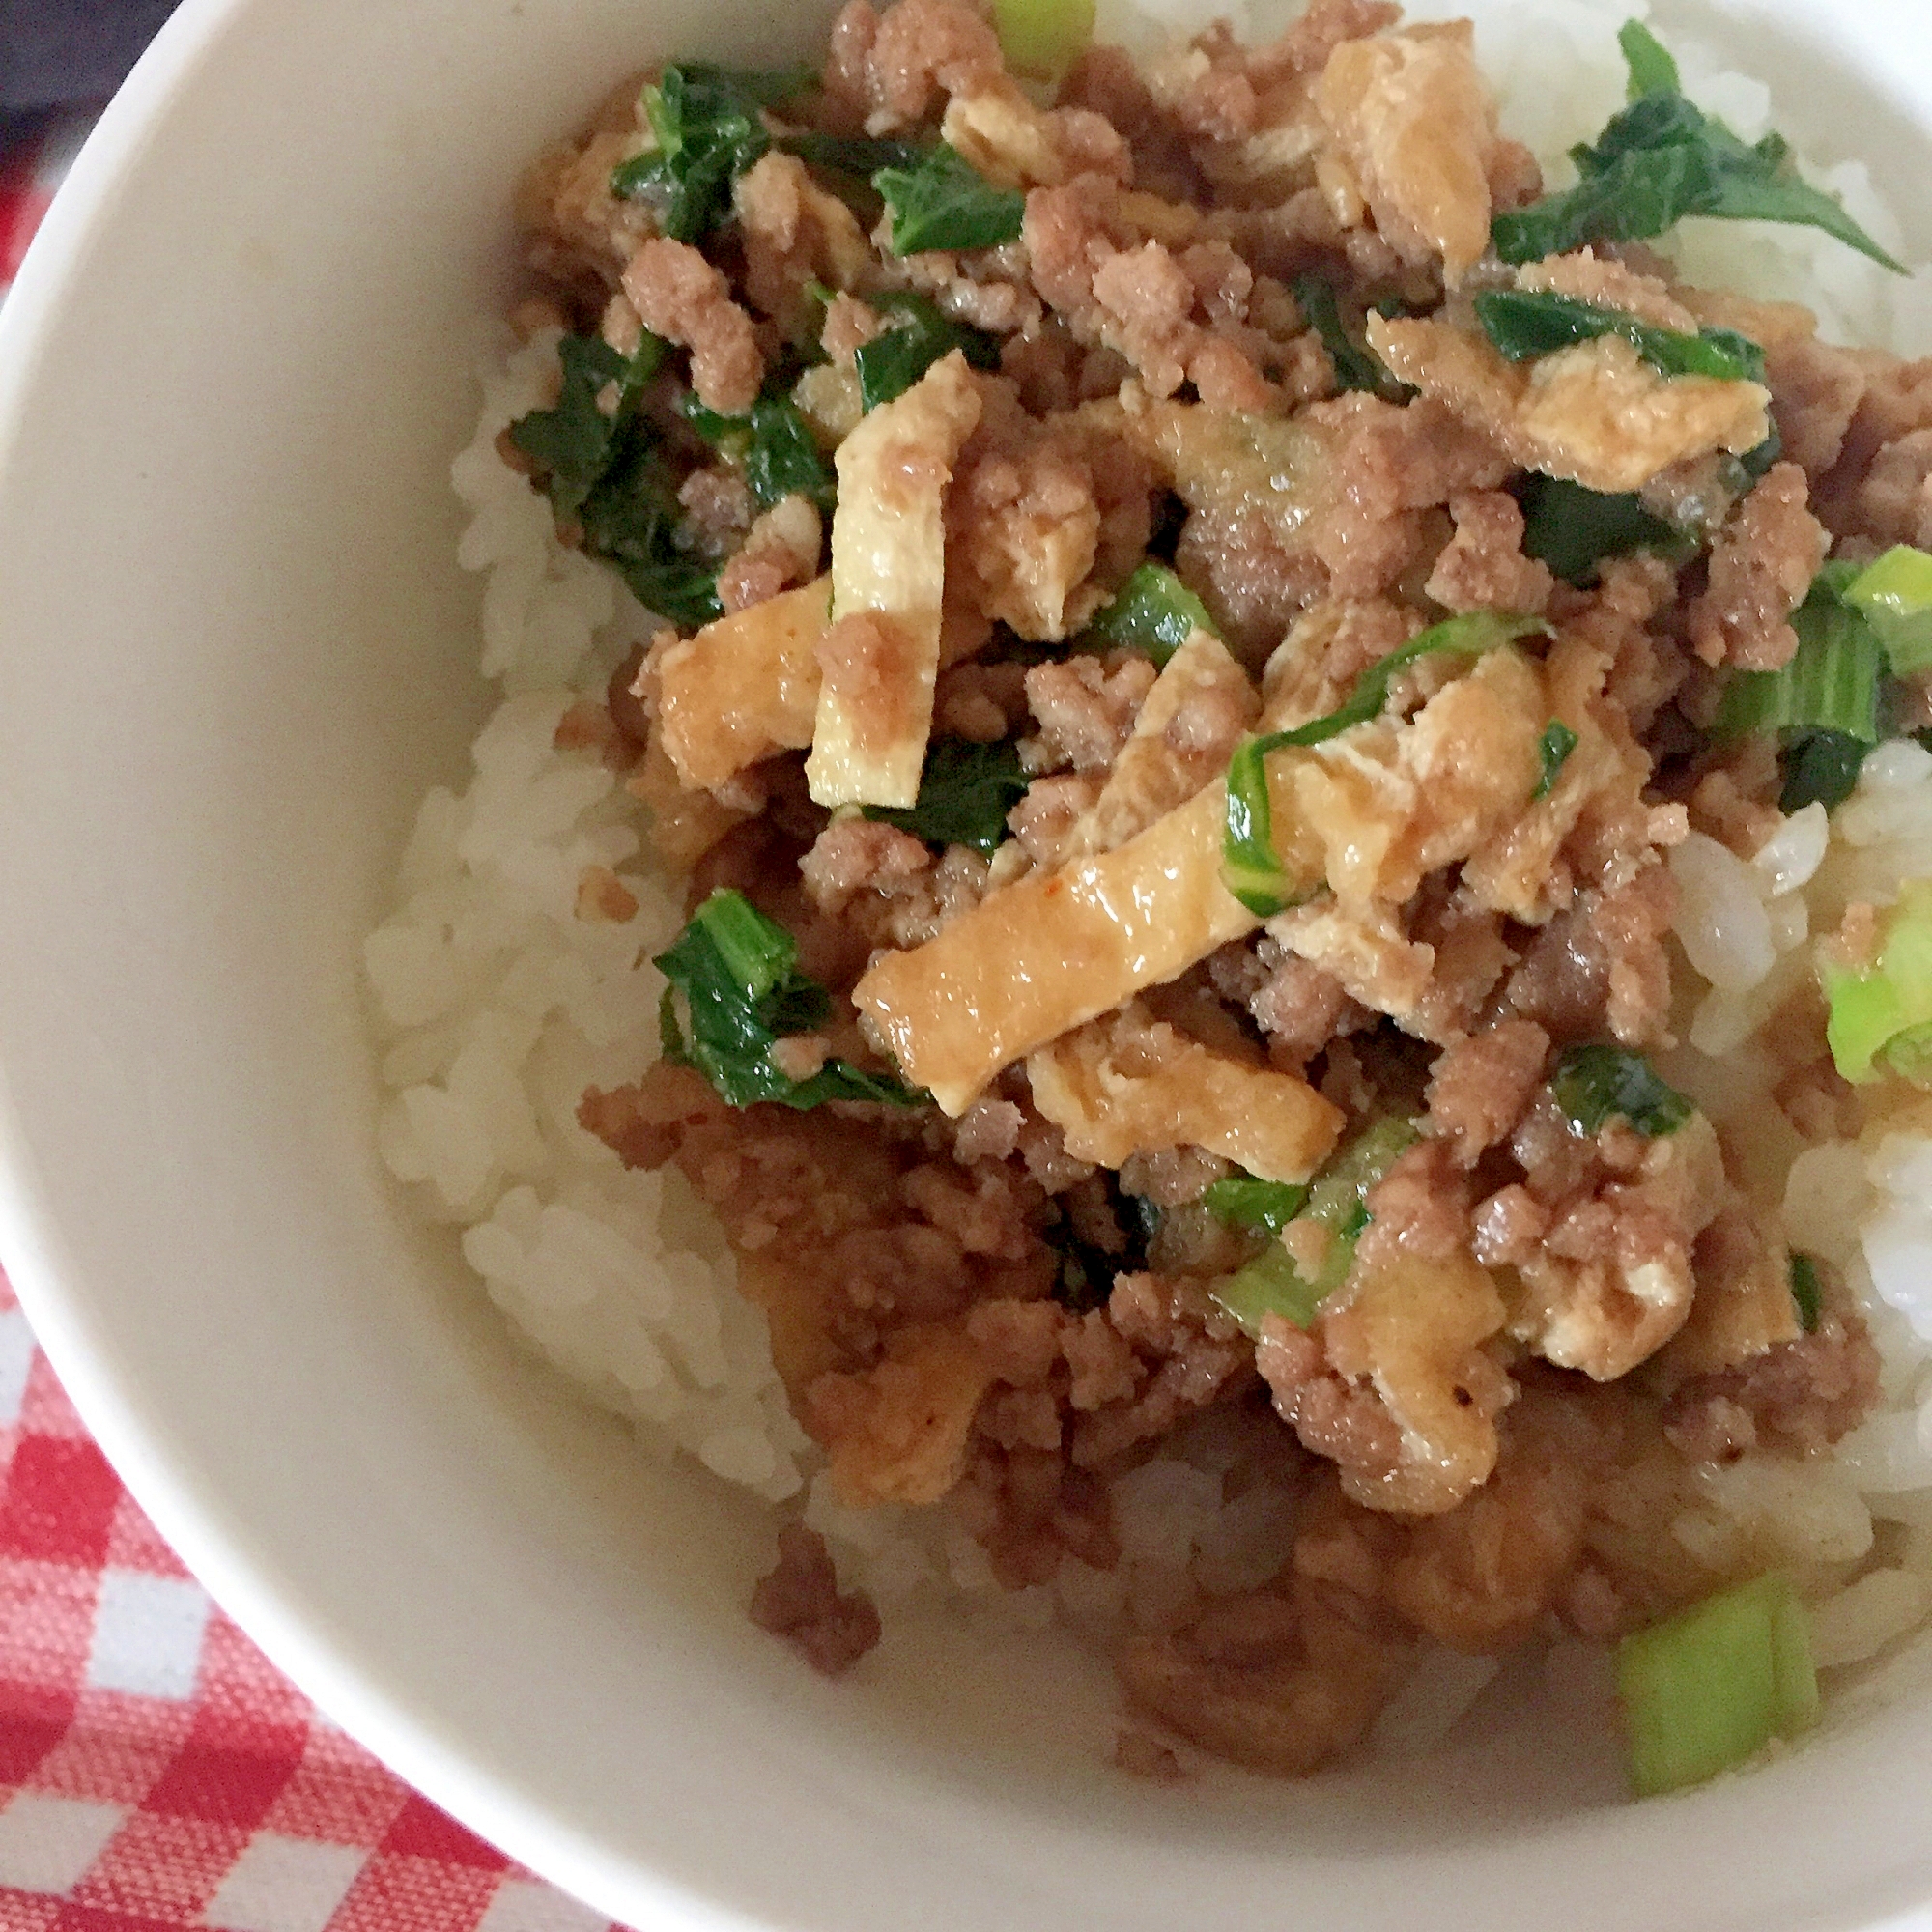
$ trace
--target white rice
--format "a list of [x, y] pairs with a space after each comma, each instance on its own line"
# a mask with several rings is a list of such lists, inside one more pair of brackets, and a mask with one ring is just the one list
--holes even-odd
[[[1159, 1629], [1194, 1581], [1214, 1594], [1254, 1587], [1277, 1572], [1288, 1547], [1292, 1498], [1263, 1483], [1224, 1509], [1220, 1477], [1236, 1451], [1210, 1415], [1112, 1489], [1124, 1562], [1104, 1576], [1068, 1559], [1052, 1589], [1000, 1592], [981, 1550], [941, 1512], [845, 1511], [817, 1480], [820, 1459], [788, 1410], [761, 1317], [736, 1292], [734, 1264], [715, 1226], [675, 1174], [630, 1173], [574, 1119], [584, 1087], [632, 1081], [655, 1055], [660, 977], [648, 961], [680, 925], [678, 885], [639, 843], [637, 808], [594, 756], [553, 748], [557, 720], [657, 627], [611, 573], [557, 543], [546, 500], [496, 455], [498, 431], [544, 399], [556, 345], [548, 334], [484, 371], [481, 422], [451, 472], [469, 518], [459, 560], [483, 578], [481, 669], [503, 696], [474, 745], [469, 782], [426, 797], [400, 868], [397, 911], [366, 941], [365, 963], [382, 1019], [382, 1157], [426, 1218], [460, 1229], [464, 1256], [494, 1302], [544, 1355], [660, 1453], [679, 1451], [772, 1503], [807, 1491], [807, 1519], [832, 1541], [843, 1573], [891, 1605], [923, 1585], [980, 1602], [1010, 1622]], [[1676, 927], [1695, 985], [1686, 1042], [1664, 1069], [1719, 1120], [1749, 1111], [1752, 1184], [1782, 1196], [1791, 1239], [1846, 1270], [1885, 1357], [1885, 1405], [1829, 1460], [1750, 1463], [1712, 1475], [1673, 1533], [1713, 1561], [1745, 1537], [1813, 1574], [1863, 1559], [1882, 1521], [1888, 1561], [1816, 1607], [1818, 1660], [1828, 1667], [1858, 1663], [1918, 1625], [1932, 1606], [1932, 1115], [1850, 1142], [1806, 1149], [1762, 1100], [1775, 1073], [1748, 1038], [1808, 970], [1810, 934], [1832, 929], [1851, 897], [1889, 901], [1904, 879], [1932, 871], [1932, 757], [1909, 742], [1883, 748], [1827, 834], [1821, 808], [1795, 815], [1751, 864], [1698, 837], [1672, 857], [1684, 902]], [[1569, 143], [1591, 136], [1624, 98], [1616, 27], [1640, 6], [1622, 0], [1493, 0], [1473, 10], [1508, 129], [1532, 144], [1559, 183]], [[1805, 230], [1708, 222], [1689, 225], [1673, 246], [1691, 278], [1811, 304], [1828, 336], [1912, 351], [1932, 344], [1932, 277], [1904, 286], [1840, 245]], [[1490, 1681], [1490, 1664], [1432, 1655], [1376, 1727], [1378, 1749], [1413, 1752], [1438, 1744]], [[1776, 120], [1766, 88], [1694, 44], [1677, 43], [1690, 93], [1749, 139]], [[1124, 41], [1203, 22], [1201, 0], [1112, 0], [1100, 32]], [[578, 884], [587, 867], [613, 867], [639, 902], [635, 917], [614, 926], [576, 918]], [[1812, 175], [1889, 246], [1899, 230], [1855, 160]], [[1548, 1663], [1556, 1690], [1603, 1682], [1601, 1654], [1566, 1639]], [[1280, 10], [1259, 6], [1245, 24], [1264, 32]]]

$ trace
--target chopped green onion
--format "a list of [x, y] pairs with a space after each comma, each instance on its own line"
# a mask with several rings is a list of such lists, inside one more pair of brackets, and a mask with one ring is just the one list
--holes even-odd
[[1549, 795], [1563, 767], [1578, 742], [1577, 735], [1560, 720], [1554, 720], [1540, 737], [1538, 747], [1541, 771], [1539, 782], [1531, 795], [1533, 800], [1542, 800]]
[[1504, 262], [1525, 263], [1592, 243], [1650, 239], [1688, 216], [1771, 220], [1817, 227], [1898, 273], [1908, 272], [1856, 223], [1836, 198], [1813, 187], [1798, 175], [1787, 141], [1774, 132], [1749, 146], [1682, 95], [1671, 57], [1645, 30], [1632, 21], [1620, 37], [1630, 73], [1630, 102], [1605, 127], [1596, 143], [1572, 149], [1580, 179], [1571, 187], [1493, 217], [1491, 238]]
[[1097, 612], [1079, 641], [1092, 651], [1122, 648], [1140, 650], [1161, 668], [1196, 629], [1219, 635], [1203, 602], [1165, 565], [1150, 559], [1137, 566], [1110, 602]]
[[1806, 1615], [1789, 1579], [1773, 1574], [1718, 1593], [1658, 1624], [1623, 1638], [1617, 1654], [1617, 1689], [1629, 1728], [1631, 1782], [1639, 1797], [1693, 1785], [1750, 1759], [1775, 1736], [1789, 1735], [1816, 1719], [1818, 1693]]
[[1211, 1183], [1201, 1196], [1202, 1207], [1227, 1226], [1252, 1229], [1275, 1235], [1302, 1210], [1311, 1194], [1308, 1185], [1272, 1181], [1246, 1175], [1226, 1177]]
[[[772, 1061], [771, 1050], [782, 1037], [811, 1031], [829, 1016], [832, 1002], [824, 987], [796, 972], [797, 945], [791, 934], [732, 889], [719, 889], [700, 905], [677, 938], [654, 962], [670, 982], [660, 1009], [661, 1039], [667, 1059], [696, 1068], [725, 1101], [736, 1108], [770, 1102], [803, 1110], [836, 1098], [918, 1106], [927, 1098], [893, 1076], [870, 1073], [834, 1058], [804, 1081], [783, 1073]], [[689, 1040], [678, 1024], [671, 988], [683, 994], [691, 1020]]]
[[1874, 964], [1855, 971], [1825, 963], [1820, 972], [1828, 1003], [1827, 1039], [1839, 1074], [1856, 1084], [1876, 1078], [1881, 1061], [1887, 1068], [1918, 1083], [1924, 1079], [1927, 1045], [1932, 1043], [1932, 879], [1908, 880], [1889, 914]]
[[1365, 1200], [1417, 1135], [1412, 1122], [1394, 1116], [1382, 1118], [1362, 1130], [1333, 1159], [1314, 1182], [1299, 1216], [1324, 1227], [1329, 1238], [1323, 1264], [1312, 1278], [1303, 1275], [1284, 1247], [1274, 1241], [1259, 1258], [1211, 1286], [1209, 1294], [1251, 1337], [1259, 1334], [1264, 1316], [1278, 1314], [1297, 1327], [1308, 1328], [1321, 1302], [1347, 1279], [1360, 1236], [1370, 1221]]
[[873, 174], [872, 185], [885, 201], [891, 215], [891, 250], [897, 256], [931, 250], [972, 250], [997, 246], [1020, 239], [1026, 197], [1020, 192], [999, 187], [980, 175], [956, 150], [942, 142], [925, 152], [913, 169], [884, 168]]
[[1030, 782], [1022, 769], [1018, 750], [1012, 742], [978, 743], [956, 738], [936, 738], [929, 746], [915, 805], [909, 809], [864, 807], [866, 817], [889, 823], [937, 845], [961, 844], [989, 855], [1006, 837], [1008, 815], [1025, 793]]
[[1427, 629], [1360, 673], [1344, 705], [1300, 726], [1244, 740], [1232, 756], [1227, 777], [1222, 876], [1227, 888], [1245, 908], [1266, 919], [1293, 902], [1285, 868], [1275, 848], [1265, 758], [1276, 750], [1316, 745], [1380, 715], [1394, 678], [1416, 660], [1437, 653], [1475, 656], [1532, 633], [1548, 635], [1544, 619], [1479, 611], [1453, 617]]
[[1040, 80], [1057, 82], [1093, 39], [1095, 16], [1095, 0], [994, 0], [993, 14], [1001, 47], [1010, 71]]
[[1695, 335], [1648, 325], [1624, 312], [1551, 292], [1491, 289], [1474, 298], [1476, 315], [1490, 340], [1509, 361], [1523, 361], [1606, 335], [1620, 336], [1631, 344], [1645, 362], [1666, 376], [1694, 375], [1728, 381], [1765, 382], [1764, 353], [1757, 345], [1732, 329], [1702, 328]]
[[1726, 683], [1715, 730], [1720, 738], [1761, 729], [1837, 731], [1872, 744], [1879, 738], [1879, 679], [1885, 668], [1885, 650], [1863, 617], [1841, 602], [1829, 564], [1791, 621], [1800, 640], [1793, 658], [1777, 671], [1733, 671]]
[[1681, 92], [1679, 71], [1674, 59], [1640, 21], [1634, 18], [1624, 23], [1618, 37], [1628, 69], [1627, 96], [1632, 101], [1652, 94], [1671, 95]]
[[1213, 1284], [1209, 1291], [1212, 1299], [1251, 1337], [1259, 1337], [1264, 1317], [1275, 1314], [1304, 1331], [1313, 1323], [1322, 1293], [1301, 1273], [1284, 1247], [1272, 1241], [1261, 1255]]
[[1525, 554], [1546, 563], [1555, 576], [1579, 586], [1594, 577], [1602, 560], [1646, 548], [1675, 552], [1683, 543], [1682, 535], [1672, 525], [1644, 508], [1637, 495], [1598, 493], [1573, 481], [1531, 472], [1517, 487], [1525, 524], [1522, 547]]
[[1549, 1084], [1556, 1099], [1574, 1128], [1582, 1135], [1595, 1135], [1611, 1116], [1622, 1115], [1637, 1132], [1656, 1139], [1678, 1131], [1696, 1110], [1690, 1100], [1663, 1082], [1642, 1055], [1603, 1042], [1573, 1046], [1561, 1056]]
[[861, 346], [854, 355], [864, 411], [895, 399], [913, 384], [931, 364], [957, 347], [973, 367], [989, 370], [999, 367], [1000, 352], [995, 338], [946, 318], [928, 297], [903, 290], [877, 297], [873, 305], [886, 325], [881, 333]]
[[1807, 730], [1791, 734], [1779, 753], [1782, 783], [1778, 801], [1779, 810], [1789, 816], [1814, 802], [1823, 802], [1830, 810], [1844, 801], [1854, 791], [1862, 763], [1873, 747], [1865, 740], [1842, 731]]
[[1890, 549], [1857, 575], [1842, 592], [1843, 601], [1861, 612], [1885, 647], [1893, 673], [1902, 676], [1932, 667], [1932, 554], [1901, 544]]
[[1822, 1288], [1817, 1264], [1813, 1258], [1804, 1253], [1793, 1253], [1789, 1267], [1789, 1287], [1802, 1328], [1805, 1334], [1816, 1333], [1822, 1315]]

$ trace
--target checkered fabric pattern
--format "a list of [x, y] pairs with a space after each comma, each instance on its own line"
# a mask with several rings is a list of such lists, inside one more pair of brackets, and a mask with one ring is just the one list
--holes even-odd
[[33, 235], [56, 189], [92, 124], [91, 114], [70, 112], [43, 118], [16, 139], [0, 145], [0, 298], [12, 283]]
[[[133, 1503], [72, 1408], [0, 1274], [0, 1932], [172, 1932], [190, 1927], [241, 1932], [605, 1932], [611, 1921], [530, 1876], [385, 1771], [292, 1687], [209, 1598]], [[11, 282], [33, 231], [90, 123], [70, 115], [0, 156], [0, 296]]]
[[299, 1694], [209, 1599], [128, 1495], [62, 1391], [4, 1280], [0, 1277], [0, 1932], [173, 1932], [187, 1926], [240, 1932], [604, 1932], [611, 1922], [528, 1875], [395, 1778]]

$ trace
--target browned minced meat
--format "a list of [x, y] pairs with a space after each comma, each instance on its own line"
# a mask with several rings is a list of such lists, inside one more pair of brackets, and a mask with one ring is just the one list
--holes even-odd
[[643, 243], [624, 270], [623, 287], [643, 325], [658, 335], [690, 349], [692, 384], [704, 407], [725, 414], [746, 414], [757, 397], [765, 366], [750, 316], [732, 298], [730, 283], [696, 249], [683, 242], [655, 238]]
[[1426, 594], [1454, 612], [1489, 608], [1539, 615], [1548, 603], [1555, 582], [1547, 565], [1522, 554], [1523, 515], [1514, 498], [1502, 491], [1473, 491], [1451, 497], [1447, 505], [1456, 527], [1453, 539], [1438, 554], [1424, 586]]
[[780, 1528], [778, 1565], [757, 1582], [750, 1603], [751, 1619], [761, 1628], [785, 1638], [824, 1676], [840, 1677], [881, 1639], [881, 1623], [874, 1604], [863, 1590], [841, 1595], [838, 1589], [835, 1568], [821, 1535], [801, 1523], [791, 1522]]
[[[1398, 22], [1389, 0], [1317, 0], [1274, 42], [1246, 47], [1222, 24], [1147, 64], [1093, 47], [1052, 98], [1006, 73], [994, 26], [969, 0], [851, 0], [834, 26], [821, 87], [766, 110], [774, 152], [736, 185], [732, 220], [689, 244], [656, 235], [652, 205], [610, 193], [611, 169], [644, 145], [634, 85], [533, 173], [524, 208], [546, 290], [526, 327], [576, 327], [628, 354], [647, 327], [672, 347], [637, 403], [674, 507], [673, 547], [715, 579], [726, 626], [693, 651], [669, 629], [561, 717], [554, 742], [623, 772], [688, 869], [687, 905], [729, 888], [787, 929], [827, 1004], [768, 1050], [775, 1073], [802, 1082], [839, 1063], [919, 1080], [920, 1034], [1007, 966], [985, 947], [910, 1017], [866, 994], [922, 948], [995, 928], [1003, 893], [1050, 922], [1125, 875], [1106, 870], [1141, 836], [1178, 887], [1202, 850], [1200, 954], [1133, 992], [1223, 1111], [1202, 1118], [1192, 1091], [1118, 1145], [1123, 1093], [1181, 1060], [1078, 1063], [1037, 1038], [945, 1114], [925, 1101], [727, 1108], [693, 1067], [661, 1065], [583, 1097], [579, 1120], [635, 1168], [673, 1166], [721, 1224], [794, 1412], [849, 1507], [947, 1505], [1006, 1588], [1052, 1588], [1136, 1549], [1119, 1482], [1172, 1455], [1285, 1513], [1276, 1550], [1131, 1568], [1118, 1662], [1128, 1698], [1174, 1736], [1272, 1771], [1308, 1772], [1362, 1737], [1419, 1640], [1502, 1654], [1565, 1627], [1601, 1642], [1734, 1578], [1670, 1535], [1708, 1463], [1826, 1450], [1878, 1402], [1877, 1351], [1835, 1284], [1817, 1334], [1793, 1336], [1775, 1162], [1695, 1113], [1672, 1135], [1573, 1125], [1550, 1087], [1559, 1055], [1585, 1043], [1662, 1054], [1697, 1007], [1679, 948], [1669, 850], [1694, 828], [1748, 858], [1780, 818], [1775, 738], [1711, 739], [1727, 676], [1784, 665], [1819, 561], [1932, 537], [1932, 365], [1821, 343], [1804, 312], [1690, 288], [1640, 247], [1531, 265], [1522, 277], [1670, 327], [1731, 326], [1763, 344], [1782, 459], [1748, 489], [1728, 446], [1680, 441], [1693, 392], [1658, 388], [1644, 501], [1705, 531], [1704, 555], [1644, 549], [1567, 582], [1527, 554], [1518, 420], [1444, 382], [1436, 397], [1337, 392], [1335, 363], [1292, 290], [1316, 274], [1352, 327], [1373, 309], [1464, 326], [1408, 164], [1376, 165], [1359, 43]], [[925, 561], [941, 637], [927, 739], [1010, 748], [1020, 777], [990, 851], [812, 799], [804, 769], [814, 718], [836, 708], [861, 740], [923, 727], [931, 633], [891, 599], [772, 602], [824, 578], [840, 513], [882, 479], [838, 458], [863, 412], [856, 359], [911, 294], [991, 339], [947, 449], [903, 437], [894, 459], [907, 487], [938, 494], [943, 548]], [[1316, 719], [1445, 611], [1544, 620], [1482, 661], [1434, 654], [1405, 670], [1361, 733], [1279, 754], [1307, 896], [1243, 926], [1213, 871], [1220, 781], [1242, 736]], [[784, 138], [796, 131], [935, 141], [946, 117], [1025, 204], [1018, 241], [897, 257]], [[1275, 1108], [1337, 1109], [1335, 1149], [1389, 1120], [1416, 1127], [1343, 1238], [1306, 1212], [1274, 1233], [1229, 1217], [1230, 1190]], [[1865, 1136], [1886, 1094], [1836, 1075], [1808, 986], [1760, 1031], [1776, 1146]], [[753, 1613], [832, 1670], [876, 1640], [871, 1605], [840, 1593], [823, 1544], [794, 1524]], [[837, 507], [754, 491], [745, 451], [696, 436], [686, 399], [736, 415], [784, 384], [834, 478]], [[1170, 562], [1233, 656], [1095, 648], [1094, 617], [1144, 561]], [[1226, 1288], [1273, 1244], [1306, 1277], [1338, 1276], [1304, 1330]], [[1518, 207], [1540, 185], [1526, 150], [1485, 131], [1456, 192]], [[1467, 145], [1482, 119], [1474, 76], [1383, 110]], [[638, 917], [630, 875], [580, 867], [578, 916], [607, 927]], [[1065, 1026], [1111, 1026], [1080, 1005], [1087, 974], [1131, 973], [1099, 932], [1069, 952]], [[742, 673], [679, 688], [669, 667], [740, 640]], [[1173, 1776], [1169, 1747], [1129, 1728], [1118, 1754], [1139, 1776]], [[1883, 922], [1861, 900], [1831, 946], [1868, 961]], [[1582, 405], [1551, 420], [1579, 463], [1605, 418]], [[685, 781], [743, 737], [762, 752], [705, 789]], [[1577, 740], [1552, 787], [1535, 791], [1556, 721]], [[1922, 679], [1902, 684], [1902, 723], [1932, 723]], [[1320, 1181], [1328, 1146], [1268, 1179]]]
[[1759, 1446], [1799, 1454], [1813, 1453], [1839, 1440], [1870, 1411], [1878, 1396], [1879, 1357], [1858, 1317], [1833, 1315], [1821, 1322], [1818, 1332], [1774, 1346], [1766, 1353], [1735, 1367], [1691, 1378], [1674, 1392], [1664, 1406], [1664, 1432], [1670, 1441], [1694, 1461], [1727, 1463]]
[[1806, 593], [1828, 546], [1828, 534], [1807, 507], [1806, 477], [1795, 463], [1774, 465], [1741, 503], [1719, 534], [1711, 555], [1709, 589], [1690, 607], [1689, 619], [1692, 644], [1706, 664], [1728, 662], [1740, 669], [1765, 671], [1780, 668], [1797, 650], [1797, 636], [1787, 619]]
[[1039, 724], [1037, 763], [1041, 769], [1069, 764], [1079, 772], [1106, 771], [1125, 745], [1140, 707], [1154, 680], [1151, 662], [1138, 653], [1121, 653], [1107, 661], [1087, 655], [1035, 667], [1026, 673], [1026, 696]]
[[1432, 1069], [1427, 1097], [1426, 1129], [1447, 1140], [1458, 1167], [1472, 1168], [1485, 1151], [1507, 1138], [1543, 1078], [1549, 1037], [1531, 1020], [1504, 1021], [1444, 1049]]

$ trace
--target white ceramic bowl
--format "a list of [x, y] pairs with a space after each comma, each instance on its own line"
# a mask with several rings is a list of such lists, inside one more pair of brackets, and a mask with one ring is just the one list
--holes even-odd
[[[684, 49], [770, 61], [806, 51], [832, 0], [772, 12], [751, 0], [189, 0], [90, 142], [0, 323], [0, 1244], [54, 1362], [140, 1501], [270, 1655], [401, 1773], [525, 1861], [637, 1924], [1010, 1932], [1168, 1932], [1179, 1924], [1794, 1930], [1900, 1922], [1932, 1897], [1932, 1701], [1913, 1689], [1756, 1776], [1641, 1808], [1622, 1803], [1603, 1760], [1531, 1726], [1422, 1772], [1153, 1791], [1112, 1775], [1105, 1675], [1048, 1640], [989, 1651], [952, 1628], [895, 1629], [865, 1681], [827, 1687], [746, 1621], [741, 1605], [770, 1532], [714, 1485], [648, 1463], [512, 1348], [450, 1254], [412, 1229], [380, 1176], [357, 957], [421, 788], [455, 773], [479, 714], [472, 587], [456, 571], [446, 465], [470, 420], [473, 325], [510, 286], [509, 191], [526, 158], [644, 59]], [[1738, 58], [1780, 86], [1780, 121], [1830, 155], [1861, 152], [1905, 206], [1931, 175], [1932, 49], [1919, 0], [1732, 0], [1717, 20]], [[1932, 220], [1911, 208], [1914, 252], [1932, 254]]]

